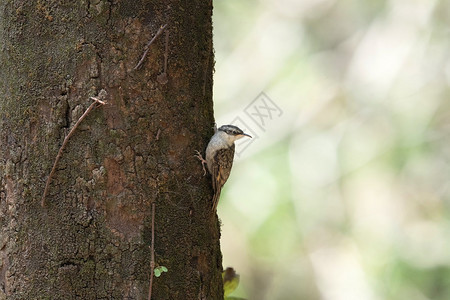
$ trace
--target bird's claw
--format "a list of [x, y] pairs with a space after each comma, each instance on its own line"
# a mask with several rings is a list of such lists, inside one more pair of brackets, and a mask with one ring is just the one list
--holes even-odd
[[204, 165], [207, 163], [205, 159], [202, 157], [201, 153], [197, 150], [196, 151], [195, 149], [196, 155], [193, 156], [195, 157], [201, 161], [204, 174], [202, 175], [205, 176], [206, 174], [206, 170]]

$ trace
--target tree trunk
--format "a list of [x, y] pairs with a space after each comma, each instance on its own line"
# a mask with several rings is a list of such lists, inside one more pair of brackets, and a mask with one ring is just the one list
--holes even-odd
[[[210, 214], [212, 191], [208, 178], [203, 176], [201, 165], [193, 156], [195, 149], [202, 151], [213, 132], [212, 87], [213, 54], [212, 47], [211, 1], [123, 0], [74, 0], [28, 1], [0, 1], [0, 224], [0, 299], [148, 299], [150, 277], [152, 217], [151, 208], [155, 203], [154, 261], [156, 266], [165, 266], [169, 271], [153, 278], [152, 299], [223, 299], [218, 220]], [[102, 89], [107, 92], [106, 105], [99, 105], [84, 118], [66, 144], [50, 182], [43, 207], [41, 201], [48, 176], [64, 139]], [[135, 67], [143, 55], [144, 47], [164, 24], [168, 24], [164, 32], [155, 39], [139, 68]], [[167, 52], [167, 82], [163, 76]]]

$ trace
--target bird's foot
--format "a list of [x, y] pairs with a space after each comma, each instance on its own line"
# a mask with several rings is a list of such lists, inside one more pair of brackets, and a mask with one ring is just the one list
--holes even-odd
[[204, 174], [202, 175], [205, 176], [206, 174], [205, 164], [207, 163], [206, 161], [198, 150], [195, 150], [196, 154], [196, 155], [193, 156], [195, 157], [201, 161]]

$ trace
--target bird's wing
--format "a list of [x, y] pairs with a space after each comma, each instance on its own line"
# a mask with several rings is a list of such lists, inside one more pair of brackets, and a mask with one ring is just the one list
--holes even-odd
[[231, 147], [223, 149], [219, 149], [214, 157], [214, 163], [212, 169], [212, 185], [214, 190], [213, 205], [213, 211], [215, 211], [217, 207], [222, 186], [224, 185], [228, 178], [230, 174], [233, 162], [234, 155], [235, 151], [234, 143]]

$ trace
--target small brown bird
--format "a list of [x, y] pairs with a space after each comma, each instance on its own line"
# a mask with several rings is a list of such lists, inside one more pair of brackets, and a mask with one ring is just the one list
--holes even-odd
[[214, 192], [213, 201], [213, 213], [217, 208], [217, 207], [221, 191], [230, 174], [233, 162], [235, 150], [235, 146], [234, 142], [239, 139], [246, 136], [251, 138], [251, 136], [245, 133], [240, 129], [233, 125], [223, 125], [217, 130], [210, 140], [206, 149], [206, 159], [203, 158], [201, 154], [197, 151], [196, 157], [202, 162], [203, 170], [206, 175], [206, 171], [204, 165], [206, 162], [208, 170], [212, 177], [212, 184]]

